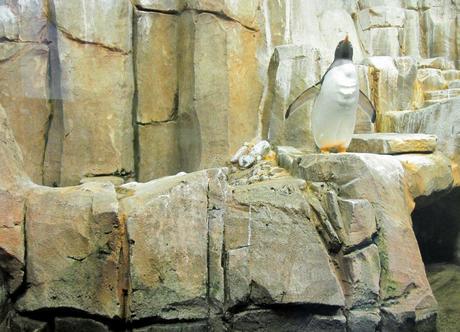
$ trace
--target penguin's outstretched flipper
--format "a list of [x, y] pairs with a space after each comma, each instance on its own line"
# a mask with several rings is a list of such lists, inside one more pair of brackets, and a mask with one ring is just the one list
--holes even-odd
[[293, 103], [292, 102], [285, 114], [285, 119], [286, 119], [293, 113], [308, 101], [312, 98], [316, 98], [316, 97], [320, 91], [321, 86], [321, 82], [319, 82], [314, 85], [306, 90], [295, 99]]
[[372, 123], [375, 123], [376, 117], [376, 111], [374, 107], [368, 97], [360, 90], [359, 96], [358, 107], [360, 109], [366, 113], [369, 117]]

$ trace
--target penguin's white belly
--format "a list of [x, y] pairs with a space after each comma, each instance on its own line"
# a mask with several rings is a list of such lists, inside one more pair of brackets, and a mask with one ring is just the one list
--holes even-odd
[[312, 130], [316, 145], [320, 148], [325, 148], [340, 147], [347, 148], [350, 143], [355, 126], [359, 94], [358, 78], [355, 66], [351, 63], [332, 68], [326, 75], [323, 81], [320, 92], [317, 97], [312, 112]]

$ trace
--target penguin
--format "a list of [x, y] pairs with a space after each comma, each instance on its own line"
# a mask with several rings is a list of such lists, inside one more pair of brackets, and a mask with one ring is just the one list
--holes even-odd
[[285, 115], [286, 119], [309, 100], [314, 97], [315, 99], [311, 115], [311, 124], [313, 136], [316, 144], [322, 153], [327, 153], [334, 149], [340, 153], [346, 152], [351, 140], [354, 131], [356, 120], [356, 114], [358, 107], [364, 110], [368, 115], [373, 123], [375, 122], [376, 114], [375, 110], [367, 96], [359, 89], [359, 84], [357, 71], [353, 61], [353, 47], [347, 36], [338, 43], [335, 52], [334, 60], [327, 70], [320, 81], [300, 94], [289, 107]]

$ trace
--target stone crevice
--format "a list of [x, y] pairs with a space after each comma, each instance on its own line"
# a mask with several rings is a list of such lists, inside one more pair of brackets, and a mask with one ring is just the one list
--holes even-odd
[[244, 28], [251, 31], [255, 32], [259, 32], [260, 30], [245, 24], [233, 17], [229, 16], [223, 11], [217, 11], [201, 9], [191, 8], [186, 8], [179, 10], [174, 9], [166, 10], [147, 8], [140, 5], [136, 5], [136, 10], [144, 12], [149, 12], [162, 14], [179, 16], [186, 12], [194, 12], [198, 14], [205, 13], [211, 14], [223, 20], [228, 21], [234, 22], [240, 25]]
[[110, 46], [100, 42], [84, 40], [75, 36], [64, 28], [58, 26], [58, 29], [62, 34], [68, 38], [68, 39], [83, 45], [92, 45], [97, 46], [103, 48], [112, 52], [119, 53], [123, 55], [128, 55], [132, 53], [132, 51], [127, 51], [120, 48], [114, 46]]

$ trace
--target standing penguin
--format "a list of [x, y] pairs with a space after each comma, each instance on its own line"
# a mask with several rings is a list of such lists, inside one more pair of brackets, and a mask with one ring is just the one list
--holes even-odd
[[358, 107], [362, 108], [369, 116], [372, 122], [375, 122], [375, 110], [368, 98], [359, 89], [358, 77], [356, 68], [352, 61], [353, 55], [353, 49], [347, 35], [344, 40], [340, 41], [335, 51], [335, 59], [319, 82], [302, 93], [289, 107], [285, 115], [285, 119], [309, 100], [313, 97], [316, 97], [313, 107], [311, 117], [312, 130], [315, 142], [321, 151], [326, 153], [333, 149], [339, 152], [345, 152], [349, 145], [354, 131], [356, 120], [356, 112]]

